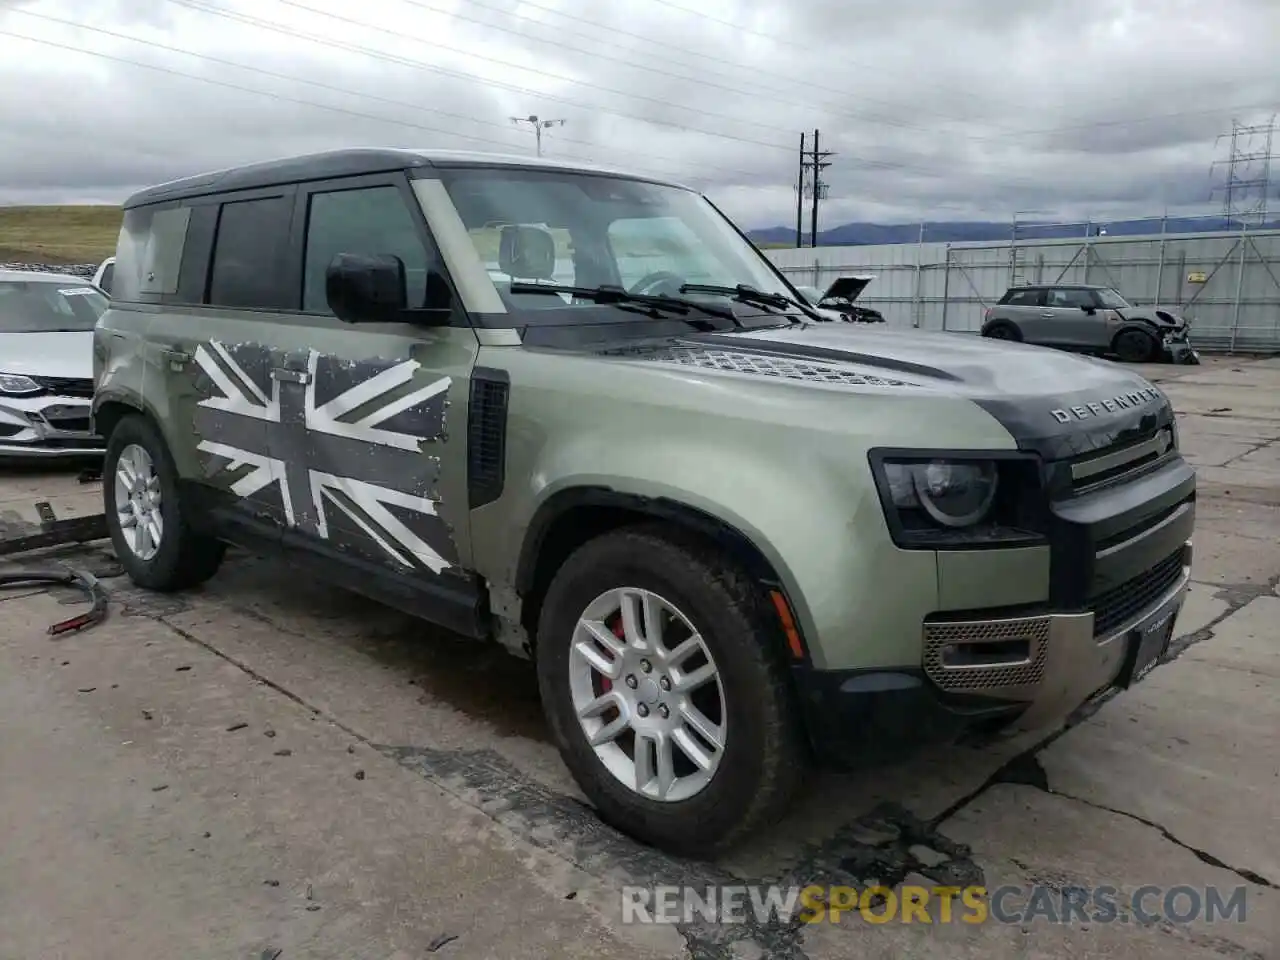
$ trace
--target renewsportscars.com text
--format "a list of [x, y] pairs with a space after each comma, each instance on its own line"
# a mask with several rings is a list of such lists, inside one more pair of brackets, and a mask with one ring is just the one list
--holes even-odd
[[989, 890], [979, 886], [907, 886], [897, 887], [731, 885], [696, 888], [672, 885], [651, 887], [628, 886], [622, 889], [622, 918], [624, 923], [677, 924], [697, 921], [727, 923], [783, 921], [813, 923], [867, 922], [871, 923], [1006, 924], [1047, 923], [1064, 924], [1155, 923], [1166, 921], [1183, 924], [1195, 921], [1244, 923], [1246, 916], [1247, 886], [1231, 888], [1146, 885], [1127, 890], [1105, 885], [1093, 887], [1003, 886]]

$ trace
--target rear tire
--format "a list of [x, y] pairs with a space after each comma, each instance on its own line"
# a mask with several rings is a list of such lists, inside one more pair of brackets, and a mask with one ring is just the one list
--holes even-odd
[[1154, 337], [1142, 330], [1131, 329], [1122, 331], [1115, 337], [1112, 346], [1115, 353], [1123, 362], [1140, 363], [1149, 362], [1154, 358], [1158, 345]]
[[983, 336], [988, 338], [1013, 341], [1018, 342], [1023, 339], [1020, 332], [1017, 327], [1010, 323], [1002, 321], [999, 321], [990, 325], [983, 333]]
[[[541, 609], [536, 656], [540, 691], [551, 732], [567, 766], [604, 821], [639, 840], [678, 855], [705, 857], [725, 850], [747, 834], [778, 819], [788, 806], [807, 769], [807, 746], [783, 656], [745, 574], [716, 551], [662, 527], [638, 527], [604, 535], [580, 547], [556, 573]], [[714, 678], [681, 694], [688, 679], [705, 672], [709, 664]], [[660, 742], [666, 741], [670, 758], [664, 791]], [[690, 646], [697, 637], [703, 645], [682, 659], [675, 653]], [[634, 612], [629, 623], [609, 611], [628, 607]], [[602, 711], [588, 706], [606, 699], [613, 705]], [[650, 621], [662, 624], [657, 639]]]
[[119, 561], [134, 584], [155, 591], [170, 592], [191, 587], [208, 580], [217, 571], [225, 551], [224, 543], [191, 529], [178, 492], [176, 467], [159, 431], [149, 419], [136, 413], [120, 419], [109, 436], [103, 463], [103, 496], [108, 530]]

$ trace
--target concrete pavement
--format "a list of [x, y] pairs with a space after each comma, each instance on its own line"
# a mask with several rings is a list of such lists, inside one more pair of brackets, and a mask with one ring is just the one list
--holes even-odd
[[[823, 776], [782, 826], [715, 865], [676, 861], [613, 834], [584, 807], [544, 731], [530, 667], [340, 591], [291, 581], [290, 572], [238, 555], [203, 589], [171, 598], [148, 595], [116, 578], [111, 619], [84, 634], [51, 641], [43, 628], [81, 602], [62, 588], [0, 593], [0, 958], [178, 956], [186, 958], [651, 957], [733, 958], [1114, 956], [1277, 957], [1280, 868], [1280, 628], [1280, 361], [1214, 359], [1202, 367], [1145, 369], [1176, 401], [1183, 447], [1201, 472], [1194, 584], [1170, 659], [1138, 686], [1074, 717], [1071, 726], [928, 755], [872, 773]], [[1054, 890], [1109, 884], [1128, 894], [1146, 884], [1246, 891], [1246, 920], [1087, 923], [871, 924], [857, 918], [817, 925], [687, 923], [648, 927], [621, 923], [621, 885], [776, 882], [787, 884], [964, 883]], [[63, 515], [97, 510], [101, 491], [67, 473], [39, 469], [0, 477], [0, 527], [34, 521], [33, 502], [44, 497]], [[109, 574], [101, 549], [78, 548], [67, 555]]]

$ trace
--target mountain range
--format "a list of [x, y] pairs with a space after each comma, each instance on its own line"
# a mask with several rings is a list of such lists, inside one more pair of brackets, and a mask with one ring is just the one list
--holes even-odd
[[[920, 238], [920, 224], [884, 224], [865, 222], [853, 222], [818, 231], [818, 246], [916, 243]], [[1012, 225], [1009, 221], [929, 221], [924, 224], [924, 241], [929, 242], [1009, 241]], [[1171, 235], [1242, 229], [1238, 221], [1229, 222], [1220, 217], [1170, 218], [1166, 220], [1163, 229]], [[1017, 229], [1018, 240], [1082, 238], [1085, 233], [1085, 224], [1047, 224], [1019, 223]], [[1147, 236], [1161, 234], [1162, 222], [1157, 219], [1106, 222], [1092, 225], [1094, 233], [1101, 229], [1109, 236]], [[748, 231], [753, 241], [771, 246], [794, 246], [795, 228], [778, 226]], [[1259, 226], [1249, 224], [1249, 229], [1280, 229], [1280, 221], [1272, 221]], [[802, 236], [804, 245], [808, 246], [809, 233], [807, 223]]]

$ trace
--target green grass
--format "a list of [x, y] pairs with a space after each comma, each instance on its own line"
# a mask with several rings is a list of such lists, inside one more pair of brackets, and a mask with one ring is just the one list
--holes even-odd
[[0, 206], [0, 261], [63, 264], [97, 263], [114, 254], [122, 217], [121, 207], [96, 205], [92, 206]]

